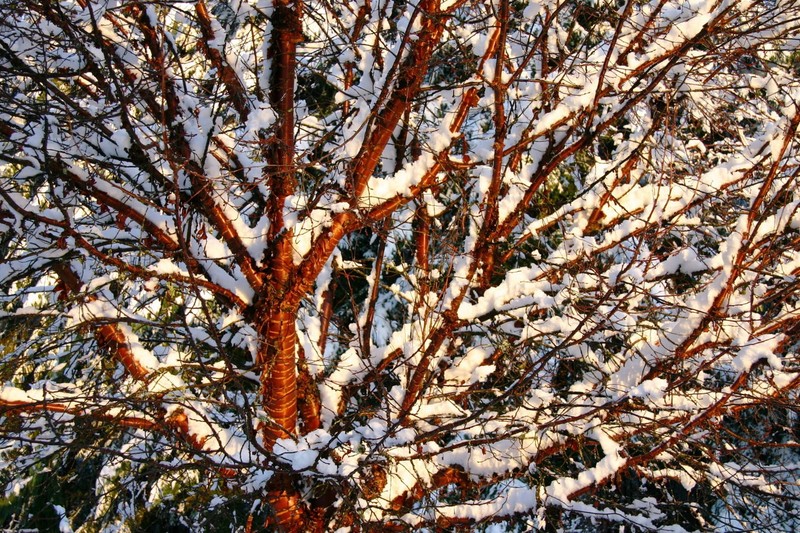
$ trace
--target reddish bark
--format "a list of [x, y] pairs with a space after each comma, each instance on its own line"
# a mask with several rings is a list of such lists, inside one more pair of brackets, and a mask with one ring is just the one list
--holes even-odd
[[272, 513], [264, 524], [268, 531], [275, 531], [283, 533], [298, 533], [306, 530], [308, 512], [300, 497], [300, 493], [294, 485], [295, 476], [284, 472], [276, 472], [267, 484], [267, 499], [272, 509]]
[[427, 66], [444, 30], [443, 21], [435, 16], [439, 14], [439, 2], [435, 0], [424, 0], [419, 7], [418, 16], [423, 18], [419, 39], [415, 42], [407, 59], [398, 72], [394, 90], [388, 98], [385, 105], [376, 115], [372, 127], [366, 136], [360, 152], [353, 160], [350, 170], [350, 178], [349, 183], [354, 200], [362, 194], [369, 178], [379, 162], [381, 156], [395, 128], [418, 92], [427, 71]]
[[259, 334], [262, 341], [258, 362], [261, 367], [261, 391], [266, 412], [270, 418], [261, 428], [265, 447], [271, 448], [277, 439], [290, 437], [296, 435], [297, 415], [297, 389], [296, 356], [297, 335], [295, 325], [296, 309], [272, 311], [265, 321]]
[[211, 21], [205, 2], [201, 0], [196, 5], [196, 11], [202, 36], [199, 45], [215, 67], [230, 96], [232, 105], [239, 115], [242, 122], [246, 122], [249, 114], [249, 106], [245, 89], [242, 85], [237, 75], [217, 48], [209, 45], [215, 38], [214, 32], [212, 28]]
[[[295, 324], [300, 298], [289, 296], [287, 290], [291, 280], [296, 274], [292, 259], [292, 231], [285, 229], [283, 216], [286, 200], [295, 191], [294, 100], [297, 43], [302, 41], [301, 13], [303, 5], [297, 1], [278, 0], [275, 4], [271, 20], [273, 29], [267, 54], [271, 61], [271, 72], [268, 99], [277, 116], [270, 137], [262, 136], [262, 152], [266, 161], [265, 176], [270, 188], [270, 195], [266, 203], [266, 215], [270, 220], [269, 245], [265, 259], [265, 272], [269, 280], [261, 294], [261, 307], [257, 316], [260, 341], [258, 363], [261, 367], [261, 396], [269, 419], [260, 427], [265, 448], [270, 449], [278, 438], [290, 438], [297, 434], [298, 411], [297, 346], [298, 342]], [[278, 472], [268, 483], [266, 496], [273, 513], [266, 524], [267, 528], [290, 533], [302, 530], [308, 514], [295, 485], [295, 475]], [[315, 426], [314, 415], [309, 412], [309, 424]]]
[[269, 92], [269, 103], [277, 115], [271, 137], [262, 140], [262, 148], [266, 162], [265, 174], [270, 186], [270, 194], [267, 200], [267, 212], [270, 222], [269, 238], [274, 241], [280, 235], [284, 238], [289, 238], [284, 231], [283, 214], [286, 198], [295, 192], [296, 185], [294, 156], [295, 152], [294, 139], [294, 120], [296, 68], [296, 46], [302, 39], [300, 3], [281, 0], [275, 3], [274, 11], [271, 18], [273, 30], [267, 55], [271, 60], [271, 70]]
[[143, 429], [149, 431], [158, 431], [160, 426], [156, 421], [134, 416], [120, 416], [106, 414], [102, 409], [88, 410], [80, 406], [74, 406], [74, 402], [69, 402], [64, 400], [32, 402], [18, 401], [11, 401], [0, 399], [0, 405], [2, 416], [7, 416], [16, 414], [40, 412], [65, 413], [77, 417], [83, 417], [106, 422], [111, 422], [118, 426], [136, 429]]
[[[99, 420], [112, 421], [120, 426], [155, 431], [162, 431], [166, 429], [173, 431], [195, 451], [202, 451], [206, 441], [190, 431], [188, 417], [183, 409], [177, 409], [167, 417], [162, 409], [156, 416], [156, 420], [149, 420], [141, 417], [112, 415], [107, 414], [103, 408], [88, 411], [80, 406], [74, 406], [72, 401], [60, 400], [52, 402], [16, 402], [0, 401], [0, 406], [8, 408], [10, 412], [28, 412], [43, 411], [66, 413], [76, 416], [84, 416]], [[122, 364], [125, 369], [135, 380], [142, 381], [148, 380], [151, 374], [136, 358], [124, 334], [116, 323], [106, 323], [100, 325], [95, 332], [98, 345], [107, 351]], [[64, 263], [57, 263], [53, 268], [60, 280], [60, 286], [69, 293], [77, 294], [82, 286], [81, 281], [71, 268]], [[228, 468], [219, 468], [218, 472], [224, 477], [229, 478], [234, 476], [235, 472]], [[88, 299], [95, 299], [92, 295]]]
[[261, 367], [261, 391], [265, 410], [271, 419], [261, 427], [265, 447], [270, 448], [277, 439], [296, 435], [297, 421], [297, 392], [296, 353], [297, 337], [295, 322], [299, 298], [287, 299], [287, 286], [293, 275], [291, 231], [285, 229], [283, 215], [286, 198], [293, 193], [296, 182], [294, 160], [294, 93], [297, 43], [303, 39], [300, 20], [301, 10], [299, 3], [282, 0], [276, 3], [271, 19], [273, 27], [268, 54], [272, 61], [269, 101], [277, 115], [272, 137], [264, 141], [263, 151], [266, 162], [265, 172], [271, 191], [266, 207], [266, 214], [270, 220], [269, 245], [264, 270], [269, 280], [260, 295], [260, 308], [257, 317], [260, 340], [258, 363]]
[[421, 205], [416, 209], [415, 216], [415, 234], [416, 246], [415, 255], [418, 269], [420, 270], [419, 281], [419, 298], [415, 305], [418, 309], [424, 305], [424, 299], [429, 290], [429, 282], [428, 278], [430, 271], [430, 266], [428, 258], [429, 254], [430, 234], [431, 221], [425, 205]]
[[[110, 352], [125, 368], [128, 373], [137, 380], [144, 380], [150, 372], [140, 364], [130, 349], [125, 337], [116, 324], [101, 324], [95, 332], [95, 336], [99, 345]], [[69, 293], [76, 294], [80, 290], [82, 283], [75, 273], [65, 263], [60, 263], [52, 267]]]
[[298, 374], [297, 383], [298, 397], [297, 401], [300, 418], [302, 433], [306, 434], [321, 427], [321, 402], [318, 389], [316, 383], [308, 368], [302, 349], [298, 348]]
[[329, 284], [327, 289], [321, 295], [323, 300], [320, 312], [320, 335], [318, 343], [319, 349], [321, 353], [325, 352], [330, 323], [333, 311], [333, 294], [335, 290], [335, 279], [332, 279]]

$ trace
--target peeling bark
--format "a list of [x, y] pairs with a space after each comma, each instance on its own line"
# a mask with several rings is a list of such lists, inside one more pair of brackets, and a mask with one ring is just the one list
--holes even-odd
[[278, 438], [290, 438], [296, 434], [297, 418], [297, 387], [296, 358], [297, 336], [295, 326], [296, 310], [280, 311], [270, 313], [259, 333], [262, 340], [258, 363], [261, 368], [261, 393], [269, 420], [264, 423], [262, 429], [265, 447], [269, 450]]

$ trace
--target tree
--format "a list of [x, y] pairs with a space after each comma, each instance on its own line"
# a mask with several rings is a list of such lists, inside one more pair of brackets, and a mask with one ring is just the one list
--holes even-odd
[[283, 531], [386, 528], [586, 528], [590, 522], [642, 530], [796, 528], [798, 441], [800, 218], [798, 127], [800, 6], [796, 1], [468, 0], [252, 1], [2, 0], [0, 28], [0, 190], [2, 337], [0, 407], [4, 526], [83, 527], [82, 531], [268, 529]]

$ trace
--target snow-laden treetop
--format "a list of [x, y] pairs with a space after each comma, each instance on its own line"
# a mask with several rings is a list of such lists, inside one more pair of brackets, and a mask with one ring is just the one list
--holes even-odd
[[0, 482], [5, 484], [1, 527], [56, 527], [64, 531], [137, 531], [168, 523], [191, 531], [407, 528], [526, 530], [545, 527], [585, 530], [594, 522], [626, 524], [636, 530], [795, 529], [797, 513], [800, 284], [800, 5], [797, 1], [663, 0], [461, 0], [249, 1], [0, 0]]

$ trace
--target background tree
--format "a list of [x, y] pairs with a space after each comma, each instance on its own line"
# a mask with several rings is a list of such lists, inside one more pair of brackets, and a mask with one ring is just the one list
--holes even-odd
[[163, 528], [192, 530], [316, 530], [425, 527], [588, 528], [590, 522], [642, 530], [797, 528], [797, 418], [800, 245], [798, 121], [800, 6], [794, 0], [528, 1], [228, 1], [0, 0], [0, 192], [2, 331], [0, 458], [5, 489], [4, 526], [112, 531]]

